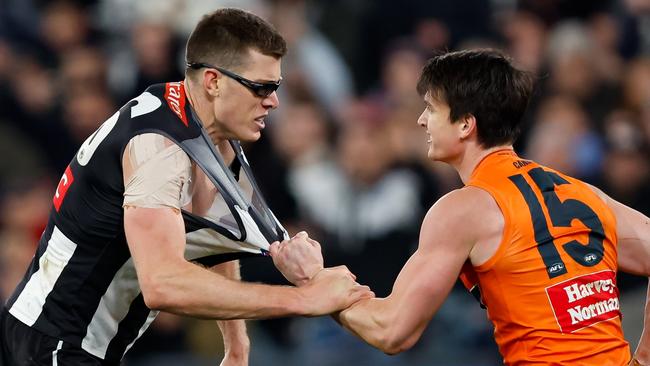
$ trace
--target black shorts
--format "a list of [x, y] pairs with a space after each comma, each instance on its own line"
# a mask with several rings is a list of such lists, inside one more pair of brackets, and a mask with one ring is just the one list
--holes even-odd
[[107, 363], [75, 346], [39, 332], [27, 326], [8, 313], [4, 307], [0, 315], [0, 366], [103, 366], [107, 366]]

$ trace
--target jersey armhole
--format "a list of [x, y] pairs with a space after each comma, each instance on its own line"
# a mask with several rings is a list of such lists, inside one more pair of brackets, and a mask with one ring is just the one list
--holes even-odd
[[477, 266], [473, 266], [473, 269], [477, 272], [486, 272], [490, 270], [502, 256], [507, 247], [507, 243], [512, 235], [512, 227], [510, 218], [506, 213], [507, 211], [504, 206], [504, 200], [496, 197], [500, 196], [486, 187], [470, 183], [468, 185], [482, 190], [489, 194], [496, 203], [504, 219], [504, 225], [501, 238], [496, 250], [485, 262]]

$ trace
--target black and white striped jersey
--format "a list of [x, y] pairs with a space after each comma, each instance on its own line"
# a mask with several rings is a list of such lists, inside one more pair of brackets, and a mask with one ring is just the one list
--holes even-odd
[[187, 235], [186, 259], [210, 265], [248, 255], [263, 255], [270, 242], [286, 237], [286, 233], [266, 205], [259, 192], [238, 142], [230, 141], [237, 157], [230, 168], [225, 165], [186, 100], [183, 82], [152, 85], [144, 93], [127, 103], [85, 141], [65, 171], [55, 192], [48, 224], [40, 240], [36, 254], [24, 278], [6, 304], [11, 314], [25, 324], [43, 333], [80, 347], [89, 353], [109, 362], [119, 361], [155, 318], [158, 313], [146, 307], [137, 279], [136, 272], [126, 241], [123, 225], [123, 194], [122, 155], [127, 144], [135, 135], [146, 133], [159, 133], [177, 143], [217, 187], [218, 195], [208, 213], [202, 217], [183, 211]]

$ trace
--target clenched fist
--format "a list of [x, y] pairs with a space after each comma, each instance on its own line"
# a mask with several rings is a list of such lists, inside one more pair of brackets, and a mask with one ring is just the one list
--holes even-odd
[[374, 293], [366, 286], [361, 285], [355, 282], [355, 276], [344, 266], [337, 266], [339, 267], [327, 268], [321, 270], [310, 280], [301, 287], [298, 288], [306, 300], [306, 310], [305, 314], [309, 316], [317, 316], [329, 314], [340, 311], [349, 307], [360, 300], [374, 297]]
[[308, 237], [308, 234], [303, 231], [297, 234], [291, 239], [273, 243], [270, 247], [270, 253], [276, 267], [284, 276], [288, 281], [297, 286], [302, 286], [324, 268], [320, 244], [316, 241]]

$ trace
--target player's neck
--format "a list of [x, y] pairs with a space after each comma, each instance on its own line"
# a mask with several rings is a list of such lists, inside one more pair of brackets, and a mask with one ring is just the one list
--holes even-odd
[[210, 102], [198, 92], [199, 88], [195, 88], [195, 86], [187, 77], [184, 82], [187, 99], [194, 110], [201, 124], [206, 129], [214, 144], [218, 146], [223, 142], [227, 142], [227, 139], [221, 135], [218, 131], [217, 124]]
[[458, 172], [463, 183], [467, 184], [476, 168], [485, 157], [499, 150], [513, 150], [513, 145], [501, 145], [485, 149], [479, 145], [472, 145], [467, 148], [457, 162], [451, 164]]

